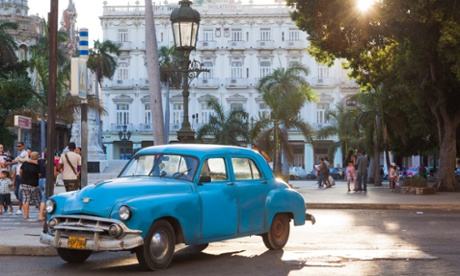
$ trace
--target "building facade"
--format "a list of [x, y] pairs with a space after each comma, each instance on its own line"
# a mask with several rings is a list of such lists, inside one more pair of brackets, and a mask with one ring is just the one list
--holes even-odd
[[[200, 74], [190, 85], [189, 109], [190, 122], [195, 131], [208, 122], [208, 118], [212, 111], [208, 109], [207, 103], [210, 98], [215, 98], [227, 110], [237, 107], [242, 107], [249, 112], [249, 116], [257, 120], [259, 112], [270, 112], [257, 90], [257, 86], [259, 79], [269, 74], [276, 68], [288, 67], [291, 63], [300, 63], [309, 67], [310, 73], [307, 79], [311, 86], [319, 95], [320, 101], [306, 104], [301, 111], [301, 118], [318, 129], [328, 124], [325, 118], [325, 111], [334, 107], [336, 103], [342, 102], [347, 96], [358, 92], [359, 88], [342, 68], [340, 59], [331, 67], [317, 63], [306, 51], [308, 45], [307, 34], [299, 30], [290, 18], [289, 9], [282, 1], [261, 5], [249, 4], [228, 0], [200, 1], [191, 7], [200, 12], [201, 18], [197, 45], [197, 49], [191, 53], [190, 58], [200, 61], [209, 72]], [[101, 85], [104, 108], [109, 112], [102, 118], [103, 141], [108, 159], [120, 159], [127, 145], [127, 152], [153, 144], [149, 93], [146, 66], [144, 7], [137, 0], [135, 5], [117, 6], [110, 6], [105, 2], [101, 19], [104, 40], [111, 40], [120, 44], [122, 53], [118, 59], [118, 69], [112, 80], [105, 79]], [[318, 141], [314, 149], [298, 131], [293, 130], [288, 133], [295, 152], [295, 160], [293, 165], [312, 169], [317, 156], [327, 154], [327, 150], [332, 141]], [[170, 18], [173, 9], [178, 7], [177, 3], [154, 5], [154, 16], [158, 46], [174, 47]], [[168, 100], [163, 88], [163, 111], [169, 105], [170, 114], [169, 129], [169, 142], [177, 141], [177, 131], [181, 127], [183, 112], [183, 100], [180, 89], [171, 89]], [[125, 125], [132, 135], [128, 143], [123, 143], [119, 137], [119, 133]], [[334, 161], [334, 166], [342, 166], [342, 158], [339, 151]]]

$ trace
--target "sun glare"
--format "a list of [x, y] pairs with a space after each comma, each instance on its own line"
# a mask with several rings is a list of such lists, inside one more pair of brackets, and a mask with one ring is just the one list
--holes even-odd
[[357, 5], [358, 9], [362, 12], [365, 12], [371, 7], [375, 0], [357, 0]]

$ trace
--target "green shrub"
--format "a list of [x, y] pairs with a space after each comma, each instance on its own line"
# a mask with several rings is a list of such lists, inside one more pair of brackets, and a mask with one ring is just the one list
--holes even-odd
[[412, 177], [407, 177], [403, 179], [403, 186], [418, 187], [426, 187], [428, 186], [427, 181], [424, 177], [419, 176], [416, 176]]

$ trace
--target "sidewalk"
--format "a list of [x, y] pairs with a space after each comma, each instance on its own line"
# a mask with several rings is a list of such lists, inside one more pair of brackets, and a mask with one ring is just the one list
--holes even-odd
[[[363, 193], [347, 192], [347, 187], [346, 182], [338, 182], [332, 188], [324, 189], [318, 189], [315, 181], [290, 181], [293, 188], [302, 194], [305, 200], [310, 213], [314, 214], [315, 209], [369, 209], [414, 210], [418, 211], [429, 210], [460, 210], [460, 193], [438, 193], [434, 195], [428, 195], [420, 196], [391, 193], [387, 183], [380, 187], [368, 186], [368, 193]], [[0, 255], [39, 255], [44, 256], [57, 255], [55, 249], [49, 246], [45, 246], [39, 242], [39, 235], [43, 228], [43, 222], [36, 221], [38, 217], [38, 209], [31, 208], [30, 216], [32, 221], [24, 221], [20, 215], [2, 215], [0, 229]], [[55, 188], [55, 193], [61, 193], [65, 191], [63, 186], [59, 186]]]

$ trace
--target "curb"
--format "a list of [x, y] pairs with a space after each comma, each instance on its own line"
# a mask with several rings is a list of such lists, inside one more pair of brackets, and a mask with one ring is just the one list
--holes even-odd
[[346, 203], [343, 204], [339, 203], [331, 204], [333, 203], [314, 203], [312, 204], [308, 204], [306, 205], [308, 209], [350, 209], [363, 210], [367, 209], [376, 210], [447, 210], [445, 211], [452, 210], [460, 210], [460, 205], [441, 205], [443, 204], [436, 205], [428, 204], [424, 205], [418, 204], [362, 204], [356, 203], [352, 204]]
[[58, 256], [57, 252], [55, 248], [51, 246], [0, 246], [0, 256], [4, 255], [15, 256]]

